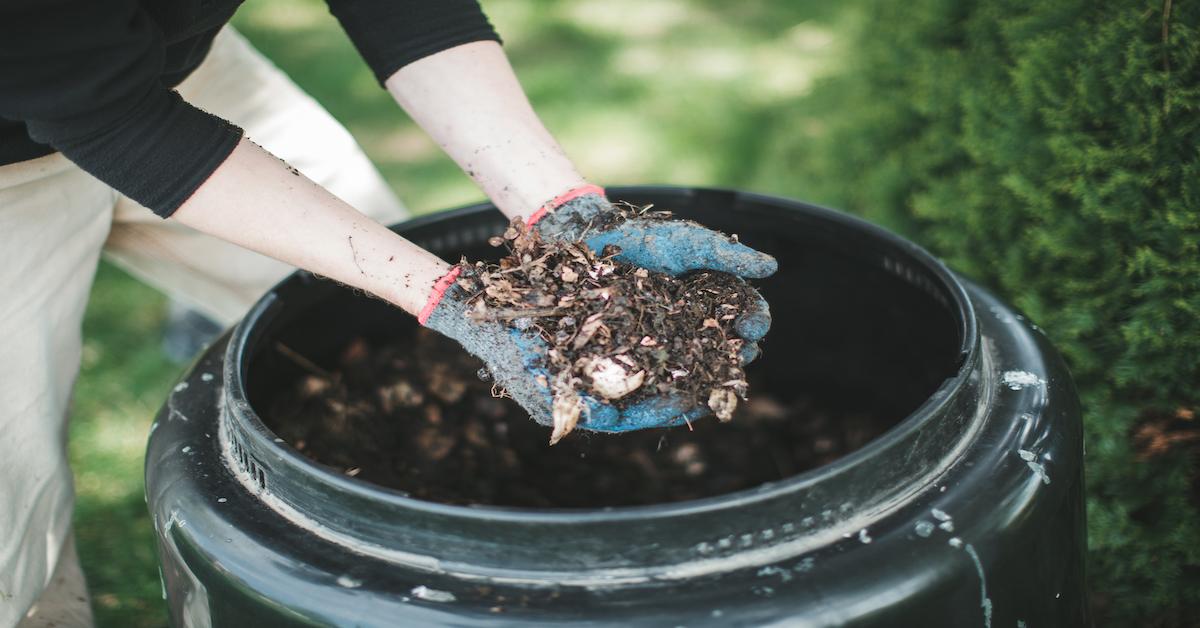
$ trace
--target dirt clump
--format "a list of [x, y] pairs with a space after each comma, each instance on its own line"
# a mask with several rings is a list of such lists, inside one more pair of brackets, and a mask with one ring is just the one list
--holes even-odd
[[721, 272], [699, 271], [676, 277], [654, 272], [614, 259], [622, 250], [611, 244], [597, 254], [582, 242], [544, 240], [515, 220], [502, 235], [490, 239], [493, 246], [505, 246], [509, 252], [496, 263], [462, 261], [458, 285], [473, 296], [469, 316], [484, 320], [501, 321], [520, 330], [533, 329], [549, 347], [544, 358], [545, 384], [553, 392], [553, 444], [573, 430], [585, 409], [580, 392], [621, 408], [649, 397], [668, 395], [681, 397], [688, 407], [707, 405], [721, 421], [731, 420], [740, 400], [746, 400], [749, 388], [739, 356], [745, 342], [734, 332], [734, 322], [752, 302], [750, 287], [740, 278]]
[[547, 428], [530, 420], [527, 413], [513, 401], [491, 395], [492, 382], [478, 376], [483, 364], [451, 340], [423, 327], [388, 338], [355, 338], [331, 355], [313, 361], [279, 344], [276, 349], [298, 371], [265, 406], [264, 419], [271, 429], [304, 456], [339, 473], [399, 491], [416, 498], [449, 504], [555, 508], [592, 508], [667, 503], [713, 496], [777, 481], [830, 462], [862, 446], [890, 425], [890, 414], [867, 407], [852, 409], [824, 402], [789, 385], [751, 376], [756, 395], [738, 406], [730, 423], [701, 419], [690, 429], [650, 429], [616, 435], [580, 433], [550, 449], [545, 444]]

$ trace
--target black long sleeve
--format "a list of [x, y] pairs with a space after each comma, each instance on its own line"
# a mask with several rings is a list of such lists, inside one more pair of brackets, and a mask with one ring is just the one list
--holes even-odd
[[407, 64], [445, 49], [470, 42], [487, 40], [501, 41], [486, 18], [477, 0], [326, 0], [331, 11], [338, 19], [350, 38], [381, 84], [396, 71]]
[[[30, 140], [57, 149], [83, 169], [161, 215], [168, 215], [193, 193], [232, 150], [242, 134], [238, 128], [183, 101], [162, 79], [175, 73], [186, 59], [169, 58], [163, 30], [139, 2], [132, 0], [8, 0], [0, 6], [0, 117], [23, 122]], [[190, 49], [201, 59], [217, 29], [233, 12], [206, 15], [217, 25], [189, 38]], [[18, 138], [13, 139], [15, 152], [22, 150]]]
[[[237, 126], [184, 102], [173, 89], [203, 60], [215, 36], [240, 4], [240, 0], [5, 0], [0, 3], [0, 166], [58, 151], [113, 188], [166, 217], [181, 205], [223, 162], [243, 134]], [[499, 40], [475, 0], [328, 0], [331, 9], [381, 82], [401, 67], [423, 57], [469, 41]]]

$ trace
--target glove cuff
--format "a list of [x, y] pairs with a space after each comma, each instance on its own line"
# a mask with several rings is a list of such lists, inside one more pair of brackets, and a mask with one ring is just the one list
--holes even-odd
[[432, 290], [424, 306], [419, 313], [417, 318], [419, 323], [424, 326], [437, 306], [443, 299], [447, 290], [452, 286], [462, 270], [456, 265], [445, 275], [436, 281]]
[[584, 195], [593, 194], [603, 198], [606, 194], [604, 189], [597, 185], [591, 184], [587, 184], [570, 190], [550, 200], [543, 204], [532, 213], [527, 221], [526, 226], [531, 227], [550, 212], [575, 199]]

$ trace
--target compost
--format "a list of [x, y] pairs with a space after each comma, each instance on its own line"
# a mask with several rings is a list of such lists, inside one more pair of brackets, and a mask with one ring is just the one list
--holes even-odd
[[[581, 241], [545, 240], [515, 219], [502, 235], [490, 239], [493, 246], [506, 246], [508, 254], [495, 263], [461, 261], [458, 285], [469, 295], [469, 316], [537, 333], [544, 342], [542, 385], [553, 392], [553, 429], [550, 439], [552, 445], [574, 429], [586, 409], [580, 393], [622, 407], [648, 397], [671, 395], [688, 408], [706, 406], [722, 421], [730, 420], [738, 404], [748, 393], [741, 357], [744, 341], [734, 332], [734, 324], [750, 301], [750, 287], [742, 280], [726, 273], [703, 271], [674, 277], [615, 260], [622, 249], [610, 244], [597, 254]], [[617, 214], [640, 210], [623, 208]]]
[[707, 418], [686, 426], [613, 435], [581, 431], [554, 447], [546, 447], [547, 427], [537, 424], [513, 400], [495, 396], [482, 362], [466, 353], [457, 343], [423, 327], [411, 335], [374, 343], [359, 338], [347, 343], [331, 366], [319, 366], [279, 343], [274, 348], [306, 370], [275, 400], [264, 417], [271, 429], [303, 455], [338, 472], [403, 492], [420, 499], [451, 504], [562, 508], [585, 508], [654, 504], [710, 497], [779, 480], [828, 463], [863, 445], [887, 428], [895, 418], [824, 407], [807, 396], [783, 397], [764, 388], [738, 407], [728, 424]]

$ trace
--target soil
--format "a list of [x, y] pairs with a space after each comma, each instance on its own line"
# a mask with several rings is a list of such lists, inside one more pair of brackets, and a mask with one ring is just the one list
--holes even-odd
[[[461, 263], [457, 284], [471, 296], [470, 316], [483, 320], [499, 321], [514, 328], [535, 330], [548, 346], [542, 363], [549, 375], [543, 383], [554, 392], [552, 445], [574, 428], [583, 410], [580, 392], [620, 408], [647, 397], [667, 395], [682, 397], [687, 407], [708, 406], [721, 421], [731, 420], [739, 399], [747, 399], [748, 388], [739, 354], [745, 342], [733, 331], [734, 323], [750, 301], [750, 288], [744, 281], [725, 273], [702, 271], [674, 277], [615, 260], [622, 250], [611, 244], [597, 255], [582, 242], [542, 240], [537, 231], [528, 230], [518, 219], [491, 241], [494, 246], [507, 246], [508, 254], [496, 263]], [[616, 214], [644, 210], [621, 208]]]
[[413, 336], [374, 346], [359, 338], [342, 349], [336, 367], [321, 370], [283, 346], [279, 351], [309, 370], [276, 399], [265, 415], [269, 427], [304, 455], [339, 472], [426, 500], [452, 504], [563, 508], [591, 508], [665, 503], [718, 495], [779, 480], [828, 463], [866, 444], [891, 423], [861, 412], [844, 412], [820, 405], [807, 396], [778, 397], [764, 384], [750, 401], [739, 405], [730, 423], [706, 419], [685, 427], [610, 435], [582, 432], [550, 449], [544, 444], [548, 428], [537, 424], [514, 401], [494, 396], [481, 362], [466, 353], [455, 343], [422, 327]]

